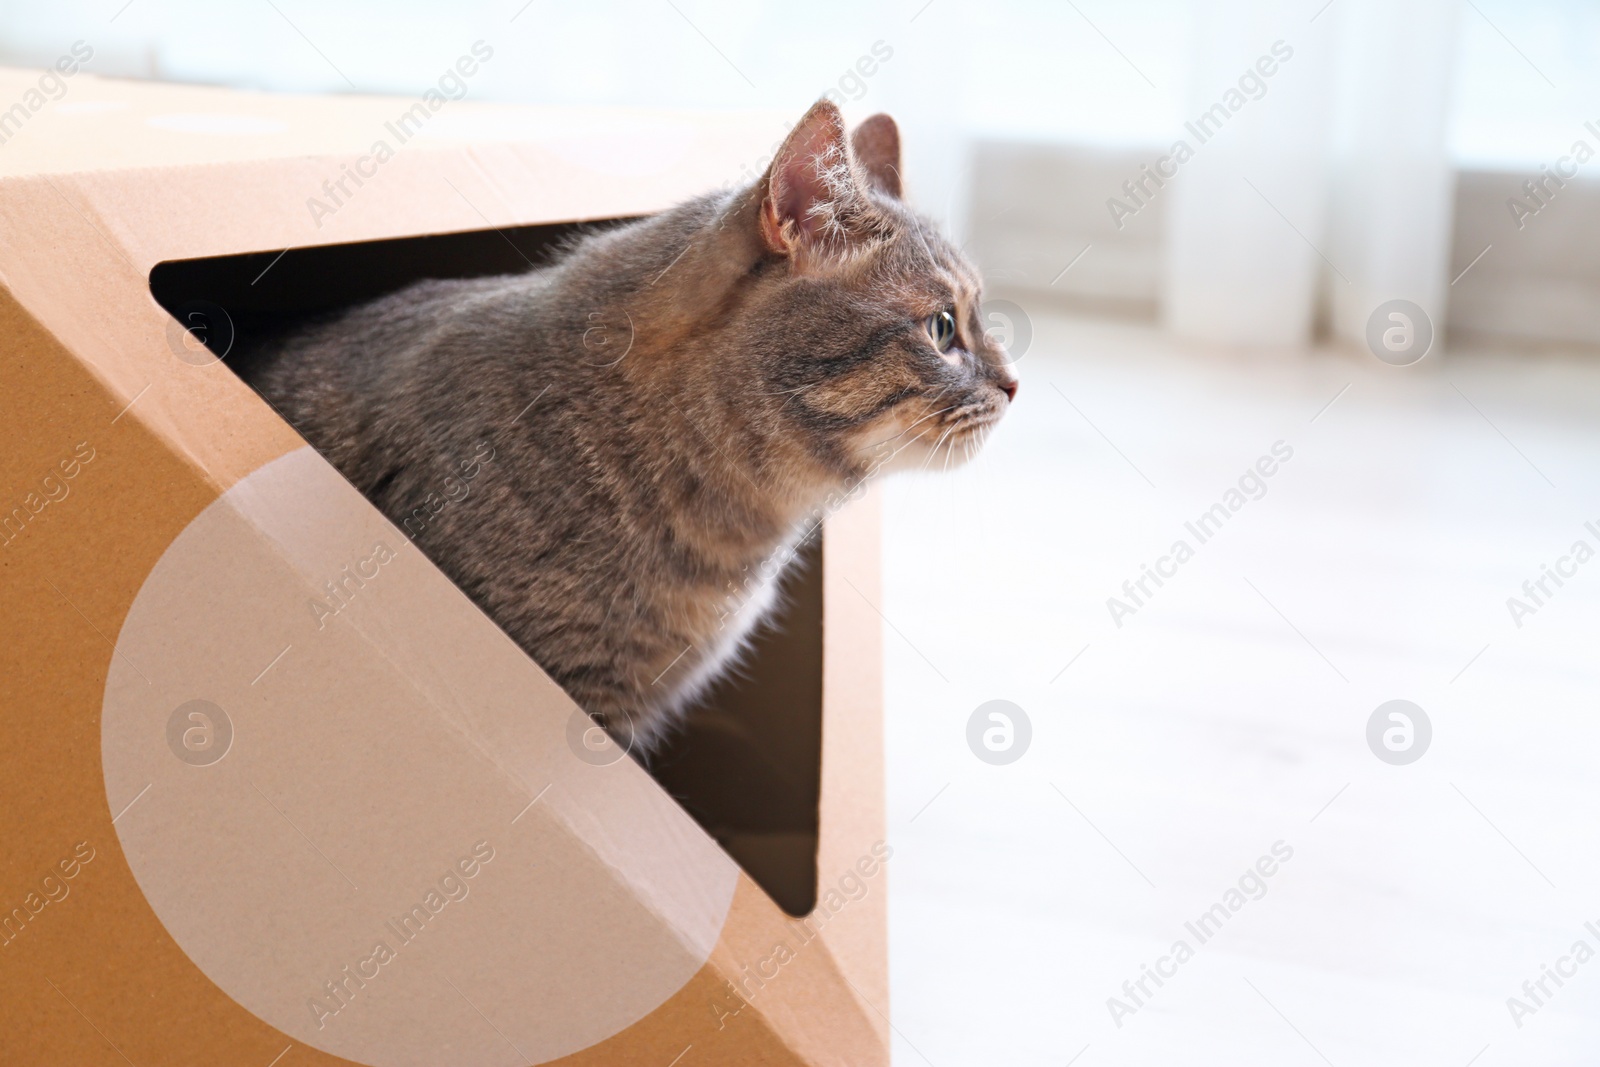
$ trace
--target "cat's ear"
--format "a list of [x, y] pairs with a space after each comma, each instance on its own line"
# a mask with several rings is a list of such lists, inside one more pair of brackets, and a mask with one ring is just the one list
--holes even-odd
[[877, 191], [897, 199], [902, 198], [902, 186], [900, 172], [900, 139], [897, 125], [892, 117], [882, 112], [867, 118], [857, 127], [852, 136], [852, 145], [857, 159], [866, 172], [873, 186]]
[[810, 108], [783, 142], [764, 178], [759, 223], [763, 242], [771, 252], [788, 255], [799, 249], [833, 243], [845, 236], [846, 221], [863, 196], [852, 166], [841, 113], [835, 104], [823, 98]]

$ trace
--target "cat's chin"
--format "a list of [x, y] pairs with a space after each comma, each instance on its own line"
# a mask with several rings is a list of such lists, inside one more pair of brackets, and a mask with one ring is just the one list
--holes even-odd
[[932, 437], [915, 441], [890, 453], [887, 457], [868, 455], [862, 456], [862, 461], [874, 475], [910, 471], [942, 472], [956, 469], [965, 465], [975, 457], [998, 421], [995, 419], [972, 424], [937, 440]]

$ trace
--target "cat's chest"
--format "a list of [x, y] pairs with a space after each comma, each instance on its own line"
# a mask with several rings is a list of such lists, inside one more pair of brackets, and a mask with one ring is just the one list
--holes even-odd
[[757, 568], [752, 568], [745, 579], [713, 593], [700, 595], [701, 602], [691, 614], [699, 623], [693, 647], [699, 654], [684, 657], [695, 661], [687, 664], [679, 686], [687, 693], [697, 692], [712, 681], [738, 656], [762, 621], [770, 616], [779, 601], [782, 568], [773, 560]]

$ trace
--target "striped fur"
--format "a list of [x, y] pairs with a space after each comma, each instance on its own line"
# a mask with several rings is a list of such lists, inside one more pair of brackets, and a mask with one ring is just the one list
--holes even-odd
[[[833, 499], [881, 470], [964, 459], [999, 418], [1016, 386], [1001, 350], [984, 334], [977, 314], [981, 280], [960, 253], [900, 201], [898, 133], [886, 115], [867, 120], [851, 147], [837, 109], [823, 100], [800, 121], [765, 176], [750, 188], [693, 199], [667, 213], [585, 238], [548, 269], [491, 279], [424, 282], [298, 333], [274, 347], [252, 383], [586, 709], [646, 752], [730, 663], [776, 598], [774, 572]], [[957, 313], [958, 343], [942, 356], [930, 342], [926, 320], [946, 306]]]

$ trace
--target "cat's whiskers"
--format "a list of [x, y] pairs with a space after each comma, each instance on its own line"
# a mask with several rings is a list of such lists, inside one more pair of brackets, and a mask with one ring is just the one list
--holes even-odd
[[985, 405], [976, 403], [968, 405], [956, 405], [951, 409], [964, 407], [968, 408], [952, 418], [922, 466], [925, 471], [942, 446], [949, 444], [941, 469], [947, 472], [957, 444], [963, 448], [966, 460], [971, 460], [974, 449], [981, 445], [996, 420]]
[[942, 435], [929, 450], [925, 458], [923, 463], [919, 469], [923, 471], [927, 470], [932, 460], [937, 454], [937, 450], [942, 440]]
[[952, 422], [943, 432], [930, 451], [929, 455], [925, 460], [922, 469], [926, 470], [932, 459], [938, 455], [939, 449], [943, 446], [945, 442], [956, 430], [959, 426], [959, 422]]
[[806, 386], [798, 387], [793, 390], [788, 390], [789, 396], [780, 407], [780, 412], [786, 410], [789, 404], [803, 392], [816, 387], [822, 384], [820, 381]]
[[[902, 452], [925, 439], [926, 434], [936, 427], [930, 426], [919, 432], [904, 444], [894, 449], [889, 456], [879, 463], [879, 467], [885, 467], [890, 463]], [[892, 441], [908, 432], [912, 427], [908, 428], [887, 441]], [[927, 420], [921, 419], [919, 423]]]
[[932, 412], [915, 421], [899, 433], [889, 438], [869, 446], [875, 448], [895, 441], [923, 422], [942, 414], [959, 408], [962, 404], [958, 403], [938, 411]]
[[964, 440], [966, 434], [960, 434], [951, 438], [950, 445], [946, 452], [946, 457], [942, 468], [942, 472], [948, 472], [951, 460], [954, 458], [957, 444]]
[[[898, 433], [891, 437], [868, 446], [874, 448], [893, 442], [903, 436], [922, 422], [959, 407], [959, 403], [930, 413], [917, 420]], [[952, 387], [948, 385], [935, 394], [930, 403], [936, 403]]]
[[891, 461], [902, 452], [924, 439], [927, 433], [936, 428], [931, 426], [919, 432], [919, 433], [905, 444], [896, 449], [884, 463]]
[[787, 396], [788, 398], [780, 408], [780, 413], [785, 410], [792, 401], [801, 393], [819, 386], [825, 383], [819, 381], [790, 389], [767, 392], [759, 392], [753, 395], [762, 396]]

